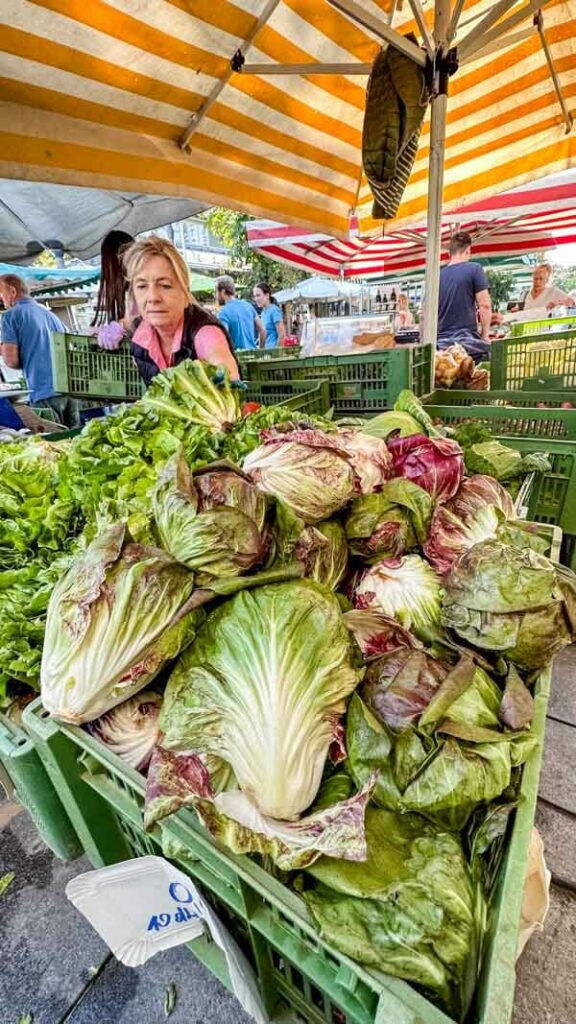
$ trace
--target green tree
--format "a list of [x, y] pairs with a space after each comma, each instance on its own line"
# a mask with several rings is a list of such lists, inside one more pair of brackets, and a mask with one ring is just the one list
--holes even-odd
[[494, 309], [498, 309], [500, 305], [507, 302], [514, 287], [515, 282], [514, 275], [510, 272], [499, 271], [487, 269], [486, 274], [489, 284], [491, 298]]
[[567, 266], [569, 267], [558, 268], [555, 273], [553, 282], [555, 286], [566, 292], [571, 292], [576, 289], [576, 266]]
[[301, 271], [269, 259], [251, 250], [247, 243], [246, 232], [246, 223], [252, 219], [248, 215], [220, 207], [214, 207], [203, 215], [209, 229], [212, 233], [229, 251], [230, 268], [242, 289], [248, 291], [260, 281], [266, 281], [274, 291], [292, 287], [305, 277]]

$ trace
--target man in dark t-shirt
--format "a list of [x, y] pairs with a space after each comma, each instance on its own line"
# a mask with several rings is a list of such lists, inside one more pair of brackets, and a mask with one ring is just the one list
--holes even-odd
[[454, 232], [450, 242], [450, 261], [440, 272], [438, 323], [438, 349], [444, 349], [453, 344], [461, 344], [476, 361], [489, 359], [490, 351], [488, 339], [492, 308], [487, 279], [483, 269], [479, 264], [470, 261], [471, 251], [471, 236], [466, 232]]

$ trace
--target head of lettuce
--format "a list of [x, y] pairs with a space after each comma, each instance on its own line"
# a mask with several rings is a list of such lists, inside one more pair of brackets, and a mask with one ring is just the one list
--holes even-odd
[[204, 617], [202, 610], [188, 610], [186, 603], [193, 590], [194, 582], [192, 572], [159, 549], [126, 542], [124, 524], [118, 523], [99, 534], [83, 553], [78, 555], [53, 590], [48, 609], [45, 641], [41, 669], [41, 695], [44, 706], [52, 715], [75, 725], [93, 720], [147, 686], [169, 660], [174, 659], [195, 636], [197, 626]]

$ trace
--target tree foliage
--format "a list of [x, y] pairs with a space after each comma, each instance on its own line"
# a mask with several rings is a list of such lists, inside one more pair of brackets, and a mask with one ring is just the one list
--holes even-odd
[[215, 207], [204, 213], [204, 218], [211, 233], [228, 248], [230, 267], [241, 286], [248, 291], [260, 281], [266, 281], [273, 291], [292, 287], [303, 279], [304, 275], [299, 271], [269, 259], [251, 250], [248, 245], [246, 235], [246, 223], [252, 219], [248, 215], [220, 207]]
[[490, 293], [493, 306], [496, 310], [502, 304], [508, 301], [514, 287], [515, 282], [514, 275], [510, 272], [498, 271], [491, 269], [486, 269], [486, 275], [488, 280]]

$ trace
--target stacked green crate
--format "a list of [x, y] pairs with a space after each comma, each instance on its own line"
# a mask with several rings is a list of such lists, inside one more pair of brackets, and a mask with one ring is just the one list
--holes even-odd
[[[576, 569], [576, 392], [539, 392], [537, 400], [547, 407], [538, 409], [535, 404], [536, 396], [530, 392], [504, 391], [477, 392], [464, 390], [439, 390], [424, 399], [427, 410], [435, 421], [454, 427], [466, 422], [472, 422], [486, 425], [498, 440], [524, 454], [546, 452], [551, 464], [551, 470], [544, 474], [536, 474], [528, 505], [528, 517], [538, 522], [559, 526], [563, 534], [562, 561]], [[560, 406], [570, 401], [574, 408], [565, 409]]]
[[409, 389], [419, 396], [427, 394], [431, 388], [432, 345], [407, 345], [361, 355], [329, 356], [295, 359], [255, 360], [246, 365], [246, 374], [251, 381], [266, 382], [277, 382], [316, 378], [330, 381], [330, 404], [337, 416], [365, 415], [391, 408], [402, 390]]
[[512, 389], [539, 393], [542, 390], [576, 390], [576, 329], [538, 334], [528, 334], [495, 340], [491, 346], [491, 386], [495, 389]]
[[9, 798], [17, 800], [28, 810], [42, 839], [58, 857], [64, 860], [72, 860], [81, 855], [83, 850], [75, 831], [43, 763], [30, 738], [21, 727], [0, 712], [0, 779]]

